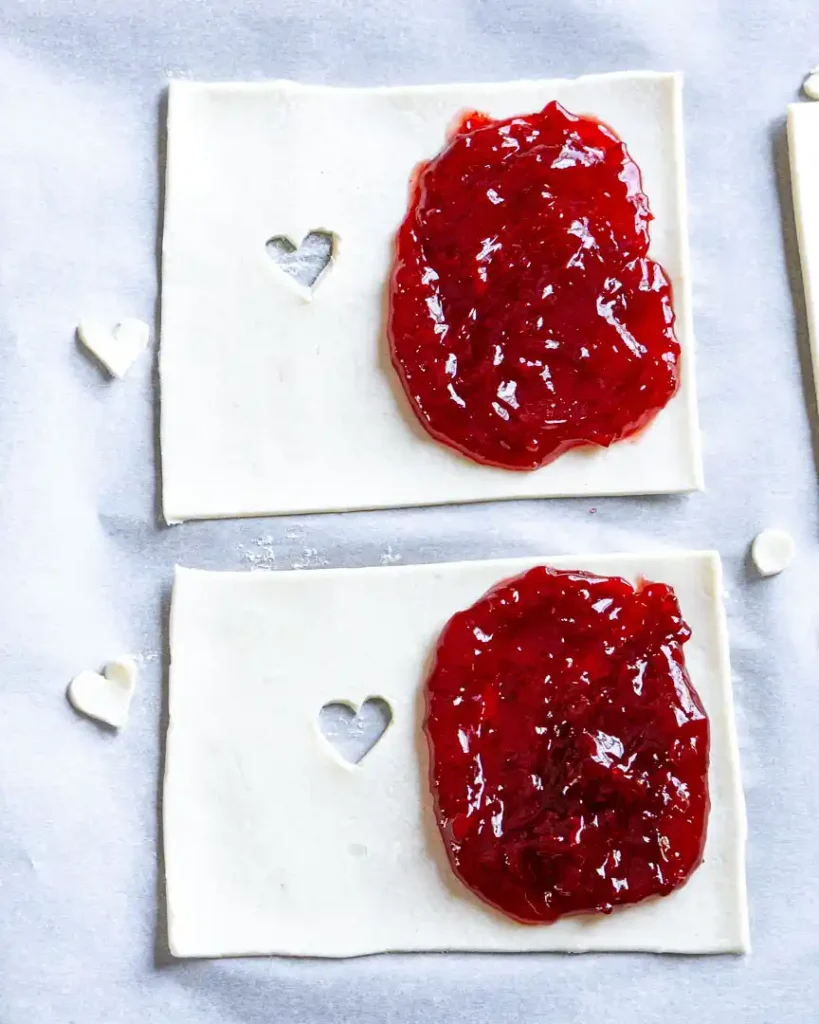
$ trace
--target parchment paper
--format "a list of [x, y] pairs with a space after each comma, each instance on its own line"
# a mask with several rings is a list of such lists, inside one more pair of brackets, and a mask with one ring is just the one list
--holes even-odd
[[[819, 752], [817, 487], [802, 304], [786, 172], [784, 112], [806, 69], [819, 61], [819, 12], [813, 0], [383, 0], [259, 0], [253, 3], [4, 0], [0, 14], [0, 837], [0, 1020], [1, 1024], [275, 1022], [279, 1024], [541, 1021], [620, 1024], [815, 1021], [819, 1012]], [[366, 84], [540, 77], [629, 68], [680, 69], [686, 73], [686, 119], [699, 383], [708, 492], [690, 497], [550, 501], [161, 527], [156, 500], [155, 374], [147, 357], [123, 383], [112, 382], [76, 347], [73, 331], [81, 315], [154, 317], [158, 286], [156, 256], [161, 191], [163, 91], [169, 75], [214, 79], [294, 78], [308, 82]], [[717, 547], [726, 561], [733, 662], [750, 826], [749, 871], [754, 953], [746, 959], [637, 956], [383, 956], [345, 962], [262, 960], [173, 963], [165, 948], [158, 827], [166, 605], [173, 563], [216, 568], [339, 566], [544, 553], [655, 549], [667, 546]], [[76, 716], [63, 697], [70, 676], [128, 651], [141, 657], [142, 679], [128, 728], [118, 736]], [[789, 528], [800, 546], [797, 563], [778, 579], [758, 580], [749, 567], [746, 550], [756, 531], [771, 524]]]

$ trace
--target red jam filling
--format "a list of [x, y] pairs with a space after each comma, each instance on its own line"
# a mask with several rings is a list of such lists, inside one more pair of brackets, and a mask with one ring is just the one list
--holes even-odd
[[431, 778], [438, 824], [455, 874], [476, 894], [505, 913], [523, 922], [550, 922], [563, 915], [595, 911], [609, 913], [614, 907], [668, 894], [684, 883], [701, 861], [708, 815], [709, 723], [688, 676], [682, 650], [690, 635], [671, 586], [646, 581], [635, 587], [624, 579], [540, 567], [500, 584], [470, 608], [455, 615], [443, 630], [427, 685], [426, 731], [431, 749]]
[[554, 101], [537, 113], [496, 122], [474, 111], [463, 117], [442, 152], [417, 170], [409, 212], [398, 233], [391, 284], [388, 332], [393, 363], [417, 417], [432, 436], [480, 463], [515, 469], [535, 469], [579, 445], [607, 446], [642, 429], [677, 391], [680, 348], [675, 336], [671, 286], [662, 266], [648, 258], [650, 210], [638, 167], [613, 129], [592, 118], [574, 116]]

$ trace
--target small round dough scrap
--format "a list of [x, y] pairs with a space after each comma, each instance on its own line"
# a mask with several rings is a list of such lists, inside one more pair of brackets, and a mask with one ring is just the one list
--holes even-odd
[[751, 554], [757, 569], [762, 576], [769, 576], [778, 574], [790, 565], [795, 555], [795, 544], [792, 538], [786, 531], [776, 528], [767, 528], [757, 535], [752, 543]]
[[68, 700], [77, 711], [113, 727], [118, 729], [125, 725], [138, 679], [138, 670], [132, 657], [122, 657], [107, 664], [102, 675], [94, 671], [84, 670], [72, 679], [67, 691]]
[[813, 67], [803, 81], [802, 88], [804, 95], [811, 100], [819, 100], [819, 67]]

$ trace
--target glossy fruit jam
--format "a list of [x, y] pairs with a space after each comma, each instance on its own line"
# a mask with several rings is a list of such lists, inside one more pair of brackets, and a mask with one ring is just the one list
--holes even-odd
[[550, 922], [563, 915], [595, 911], [607, 913], [617, 906], [667, 894], [684, 883], [701, 861], [708, 815], [709, 722], [684, 665], [683, 646], [691, 636], [671, 586], [646, 581], [635, 587], [624, 579], [539, 567], [495, 587], [472, 607], [453, 616], [442, 633], [427, 686], [426, 731], [431, 747], [431, 776], [437, 820], [454, 871], [470, 889], [503, 912], [525, 922]]
[[680, 348], [675, 336], [671, 286], [662, 266], [648, 258], [650, 212], [637, 166], [614, 131], [591, 117], [576, 117], [554, 101], [537, 113], [496, 122], [479, 113], [466, 114], [440, 154], [418, 169], [408, 214], [398, 233], [391, 282], [388, 330], [393, 363], [416, 415], [432, 436], [478, 462], [513, 469], [535, 469], [579, 445], [607, 446], [640, 430], [663, 408], [678, 388]]

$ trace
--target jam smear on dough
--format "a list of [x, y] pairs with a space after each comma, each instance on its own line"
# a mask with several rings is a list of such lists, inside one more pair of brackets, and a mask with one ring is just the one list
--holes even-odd
[[426, 687], [425, 729], [431, 750], [431, 780], [437, 821], [453, 870], [467, 887], [498, 909], [522, 922], [550, 922], [569, 913], [600, 912], [672, 892], [686, 881], [701, 861], [710, 806], [708, 790], [709, 722], [686, 669], [682, 646], [691, 638], [671, 586], [644, 581], [635, 586], [624, 579], [539, 567], [498, 585], [468, 609], [456, 614], [443, 629]]
[[390, 286], [388, 330], [392, 361], [416, 416], [433, 437], [479, 463], [524, 471], [539, 468], [576, 446], [606, 446], [640, 432], [670, 400], [679, 386], [680, 347], [675, 335], [671, 284], [662, 266], [648, 257], [650, 212], [639, 169], [615, 131], [595, 118], [575, 116], [554, 101], [537, 113], [497, 121], [473, 111], [462, 118], [442, 151], [416, 171], [409, 210], [398, 232]]

